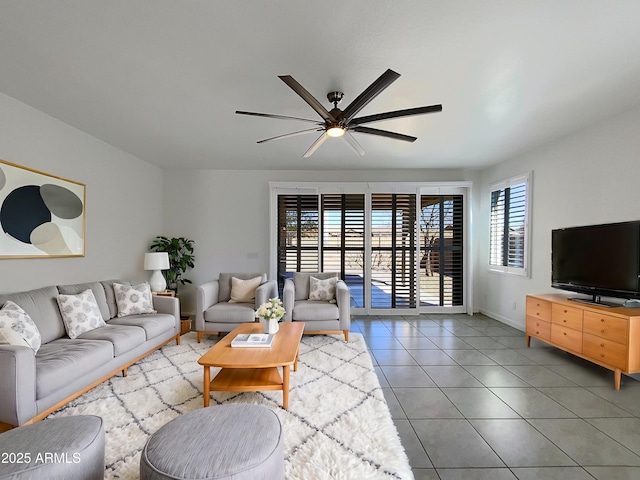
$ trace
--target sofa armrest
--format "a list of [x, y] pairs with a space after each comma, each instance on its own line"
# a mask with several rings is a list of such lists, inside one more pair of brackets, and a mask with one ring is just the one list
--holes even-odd
[[153, 305], [155, 310], [159, 313], [166, 314], [170, 314], [174, 316], [176, 320], [176, 334], [180, 333], [180, 303], [178, 298], [165, 296], [153, 295]]
[[294, 307], [295, 297], [295, 288], [294, 283], [292, 279], [286, 279], [283, 290], [283, 305], [286, 311], [283, 321], [288, 322], [292, 322], [292, 312]]
[[36, 416], [36, 377], [35, 354], [31, 348], [23, 346], [0, 345], [0, 421], [16, 426], [20, 425]]
[[255, 296], [255, 303], [256, 309], [261, 305], [269, 300], [278, 296], [277, 287], [277, 282], [274, 280], [267, 280], [256, 289]]
[[196, 331], [204, 330], [204, 312], [210, 307], [218, 302], [219, 294], [219, 280], [214, 280], [201, 285], [196, 288], [196, 314], [195, 319]]
[[349, 288], [343, 280], [339, 280], [336, 285], [336, 301], [339, 311], [339, 316], [340, 328], [343, 330], [349, 330], [351, 318], [350, 315], [350, 305], [351, 301]]

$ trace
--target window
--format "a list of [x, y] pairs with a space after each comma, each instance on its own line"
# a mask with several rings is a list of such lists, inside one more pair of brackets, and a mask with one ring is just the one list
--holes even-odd
[[528, 256], [529, 234], [528, 221], [530, 173], [495, 184], [491, 187], [490, 242], [490, 257], [489, 262], [491, 270], [507, 273], [522, 275], [528, 275]]

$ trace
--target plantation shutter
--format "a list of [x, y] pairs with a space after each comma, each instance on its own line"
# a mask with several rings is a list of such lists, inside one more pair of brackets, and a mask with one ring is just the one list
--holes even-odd
[[527, 274], [528, 219], [528, 207], [529, 175], [524, 175], [493, 186], [491, 192], [490, 239], [490, 267], [505, 267], [502, 271]]

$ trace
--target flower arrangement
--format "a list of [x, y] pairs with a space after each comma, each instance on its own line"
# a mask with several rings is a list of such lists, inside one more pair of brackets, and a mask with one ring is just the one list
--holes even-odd
[[275, 297], [270, 299], [266, 302], [259, 306], [256, 315], [261, 318], [268, 320], [279, 320], [283, 317], [286, 312], [282, 302], [279, 298]]

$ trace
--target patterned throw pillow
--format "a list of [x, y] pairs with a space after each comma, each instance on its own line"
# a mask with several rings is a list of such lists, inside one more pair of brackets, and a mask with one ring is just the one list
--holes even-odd
[[244, 280], [233, 277], [232, 276], [231, 283], [232, 284], [229, 303], [255, 303], [255, 293], [261, 282], [261, 277], [259, 276], [250, 279]]
[[138, 285], [127, 285], [115, 283], [113, 285], [118, 311], [118, 317], [133, 315], [150, 313], [154, 314], [157, 312], [153, 308], [153, 300], [149, 283], [144, 282]]
[[322, 280], [311, 276], [310, 279], [309, 300], [330, 301], [334, 300], [336, 292], [337, 277], [333, 277]]
[[71, 295], [62, 294], [58, 295], [57, 300], [67, 335], [73, 340], [84, 333], [106, 325], [103, 319], [98, 305], [94, 295], [91, 289], [87, 289], [79, 294]]
[[41, 345], [41, 336], [35, 324], [28, 314], [19, 306], [11, 301], [7, 301], [0, 310], [0, 343], [8, 343], [12, 345], [25, 345], [25, 342], [36, 354]]

